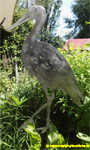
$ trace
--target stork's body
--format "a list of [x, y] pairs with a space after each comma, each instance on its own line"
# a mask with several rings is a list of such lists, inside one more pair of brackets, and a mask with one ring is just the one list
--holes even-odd
[[[29, 34], [24, 43], [22, 48], [21, 57], [27, 69], [31, 76], [31, 77], [36, 76], [36, 77], [41, 83], [46, 95], [47, 99], [47, 103], [37, 111], [31, 118], [33, 119], [37, 113], [41, 111], [43, 108], [47, 106], [48, 108], [48, 114], [47, 121], [47, 125], [49, 125], [50, 108], [51, 103], [54, 97], [54, 92], [53, 92], [55, 89], [59, 89], [64, 92], [71, 96], [77, 105], [81, 106], [80, 99], [80, 98], [84, 98], [83, 97], [78, 84], [76, 80], [73, 72], [68, 63], [65, 59], [57, 49], [51, 45], [47, 43], [42, 41], [38, 41], [37, 38], [38, 33], [44, 24], [46, 20], [46, 16], [45, 9], [41, 6], [37, 5], [31, 7], [29, 12], [16, 23], [7, 30], [10, 30], [33, 18], [36, 19], [36, 23], [30, 34]], [[50, 98], [47, 91], [47, 88], [49, 88], [52, 90], [52, 95]], [[31, 120], [29, 118], [28, 122], [22, 127], [26, 127], [27, 123]]]
[[72, 98], [77, 104], [77, 105], [81, 105], [80, 102], [80, 98], [82, 95], [80, 91], [80, 89], [76, 80], [73, 72], [69, 65], [65, 59], [57, 49], [51, 45], [48, 44], [48, 43], [41, 41], [42, 42], [35, 40], [33, 43], [29, 41], [28, 43], [28, 38], [27, 38], [23, 46], [21, 56], [26, 68], [27, 68], [28, 72], [30, 73], [31, 77], [36, 76], [37, 78], [41, 83], [44, 87], [47, 87], [53, 90], [58, 89], [59, 89], [64, 92], [70, 95]]

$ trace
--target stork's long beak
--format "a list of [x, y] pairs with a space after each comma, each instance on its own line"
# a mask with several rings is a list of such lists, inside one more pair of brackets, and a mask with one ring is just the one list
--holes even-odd
[[15, 28], [28, 21], [32, 19], [32, 15], [31, 17], [30, 13], [27, 13], [22, 17], [15, 23], [9, 28], [6, 30], [9, 31]]

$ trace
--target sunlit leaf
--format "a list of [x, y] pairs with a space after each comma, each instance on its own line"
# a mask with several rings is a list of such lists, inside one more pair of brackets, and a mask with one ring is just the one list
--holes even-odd
[[50, 145], [56, 144], [56, 145], [60, 144], [64, 144], [65, 142], [65, 141], [62, 135], [60, 134], [59, 133], [56, 127], [51, 123], [50, 125], [51, 129], [49, 132], [48, 137], [48, 144], [52, 144]]
[[87, 135], [83, 133], [79, 132], [78, 133], [76, 136], [80, 139], [84, 141], [85, 141], [85, 142], [90, 144], [90, 137]]
[[36, 132], [34, 131], [35, 127], [34, 123], [33, 126], [31, 122], [30, 122], [28, 126], [27, 125], [27, 129], [26, 127], [25, 130], [28, 134], [29, 132], [30, 142], [30, 148], [28, 149], [32, 150], [30, 149], [35, 150], [39, 150], [41, 146], [41, 139], [40, 135]]

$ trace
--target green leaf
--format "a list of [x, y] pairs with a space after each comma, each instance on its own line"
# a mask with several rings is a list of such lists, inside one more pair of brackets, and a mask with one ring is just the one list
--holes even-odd
[[83, 133], [79, 132], [78, 132], [76, 136], [83, 141], [87, 142], [86, 143], [86, 144], [90, 144], [90, 137], [87, 135]]
[[6, 100], [2, 101], [5, 102], [12, 106], [17, 106], [15, 104], [11, 103]]
[[6, 112], [13, 111], [13, 109], [4, 109], [6, 110], [2, 110], [2, 112]]
[[4, 106], [0, 105], [0, 108], [5, 108], [7, 106]]
[[26, 127], [25, 130], [28, 134], [29, 132], [30, 142], [30, 146], [29, 150], [32, 150], [30, 149], [35, 150], [40, 150], [41, 144], [41, 139], [40, 135], [36, 132], [34, 132], [35, 126], [34, 124], [32, 125], [31, 121], [28, 126], [27, 125], [27, 129]]
[[13, 147], [5, 142], [1, 141], [0, 142], [0, 146], [2, 144], [8, 146], [9, 147]]
[[18, 98], [16, 98], [11, 95], [9, 96], [12, 98], [16, 105], [19, 105], [19, 101]]
[[87, 46], [90, 46], [90, 44], [88, 43], [84, 44]]
[[19, 105], [19, 106], [28, 100], [26, 99], [24, 99], [24, 97], [20, 100]]
[[26, 99], [23, 98], [25, 97], [21, 98], [20, 102], [19, 99], [14, 97], [11, 95], [9, 96], [12, 98], [16, 105], [15, 106], [21, 107], [19, 106], [28, 100]]
[[89, 22], [87, 21], [85, 21], [86, 24], [90, 24], [90, 20]]
[[90, 102], [90, 98], [86, 96], [84, 102], [84, 104], [88, 104], [86, 103]]
[[55, 144], [56, 145], [65, 144], [65, 141], [62, 135], [60, 134], [59, 133], [56, 127], [51, 123], [50, 125], [51, 129], [49, 132], [48, 137], [48, 144], [50, 145], [54, 145]]

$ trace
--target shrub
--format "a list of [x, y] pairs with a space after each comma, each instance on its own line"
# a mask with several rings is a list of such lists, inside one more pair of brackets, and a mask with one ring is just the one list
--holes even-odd
[[[2, 111], [1, 114], [1, 119], [2, 125], [1, 123], [2, 141], [2, 149], [6, 149], [7, 146], [9, 150], [10, 149], [13, 148], [17, 149], [19, 146], [19, 149], [25, 149], [29, 147], [30, 145], [29, 134], [22, 130], [18, 131], [18, 127], [22, 125], [22, 123], [26, 121], [39, 107], [45, 103], [46, 99], [44, 92], [41, 87], [41, 85], [35, 78], [31, 78], [26, 71], [25, 73], [20, 72], [19, 75], [19, 80], [17, 84], [15, 82], [15, 78], [9, 78], [10, 74], [10, 72], [1, 72], [1, 80], [0, 82], [2, 87], [1, 92], [1, 106], [0, 106]], [[81, 52], [81, 50], [77, 50], [65, 51], [59, 49], [64, 56], [67, 60], [72, 68], [80, 86], [82, 92], [85, 98], [83, 102], [83, 106], [81, 107], [77, 107], [77, 105], [73, 102], [72, 102], [70, 97], [69, 96], [64, 94], [60, 91], [55, 91], [55, 98], [52, 105], [51, 110], [51, 122], [56, 126], [58, 131], [64, 136], [66, 142], [67, 140], [69, 144], [77, 144], [82, 142], [75, 136], [80, 132], [86, 134], [89, 136], [89, 130], [90, 126], [89, 121], [90, 108], [89, 89], [90, 86], [89, 81], [89, 56], [90, 58], [88, 51], [85, 50]], [[36, 116], [35, 120], [35, 124], [36, 128], [39, 127], [45, 126], [45, 120], [46, 113], [44, 109], [41, 113]], [[45, 136], [41, 134], [43, 148], [45, 146], [44, 144], [46, 140]]]

